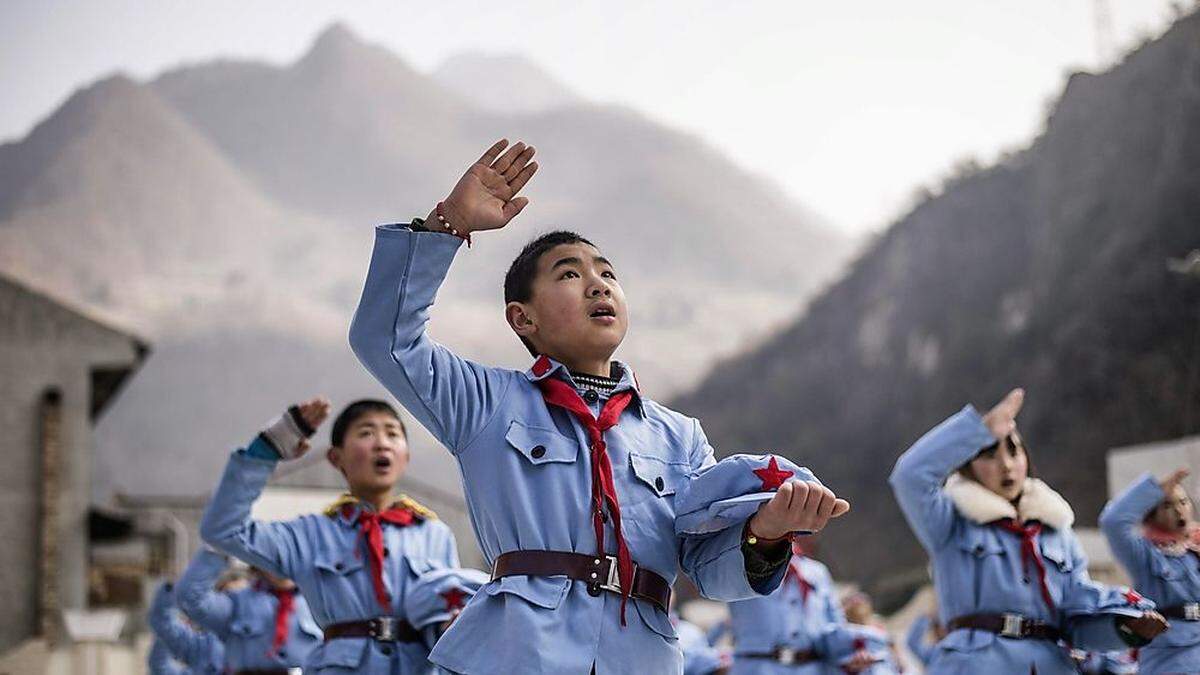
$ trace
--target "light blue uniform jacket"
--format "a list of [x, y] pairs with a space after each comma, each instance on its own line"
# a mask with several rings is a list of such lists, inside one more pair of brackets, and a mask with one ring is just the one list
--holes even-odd
[[178, 606], [197, 624], [218, 636], [224, 643], [227, 666], [232, 670], [253, 669], [276, 669], [303, 666], [311, 654], [322, 642], [322, 634], [311, 613], [302, 593], [296, 593], [289, 621], [289, 633], [278, 653], [272, 650], [278, 601], [271, 593], [252, 587], [229, 593], [218, 591], [213, 586], [226, 566], [226, 558], [210, 550], [200, 550], [175, 585]]
[[190, 675], [190, 671], [185, 665], [175, 660], [166, 644], [156, 636], [153, 640], [147, 656], [147, 666], [149, 675]]
[[[1056, 625], [1075, 647], [1097, 652], [1127, 648], [1116, 629], [1116, 616], [1138, 616], [1152, 603], [1127, 601], [1121, 590], [1094, 583], [1088, 577], [1085, 557], [1068, 523], [1059, 529], [1046, 526], [1038, 537], [1039, 552], [1046, 565], [1046, 581], [1056, 609], [1051, 610], [1043, 600], [1035, 569], [1025, 576], [1019, 537], [997, 527], [966, 517], [942, 487], [947, 478], [995, 440], [973, 407], [968, 406], [919, 439], [898, 460], [889, 479], [910, 526], [931, 557], [940, 615], [947, 623], [963, 615], [1013, 613]], [[1041, 675], [1076, 672], [1066, 648], [1046, 640], [1004, 638], [985, 630], [956, 629], [940, 641], [928, 668], [930, 673], [1028, 673], [1032, 667]]]
[[[830, 675], [843, 672], [837, 665], [855, 651], [855, 639], [877, 631], [847, 624], [832, 577], [827, 567], [819, 561], [803, 556], [794, 556], [791, 563], [798, 565], [802, 575], [811, 586], [805, 598], [801, 585], [791, 578], [786, 578], [779, 588], [768, 596], [729, 603], [734, 644], [733, 675]], [[813, 649], [822, 659], [798, 666], [757, 658], [739, 658], [739, 654], [769, 653], [778, 648], [787, 648], [798, 651]], [[894, 672], [889, 665], [881, 664], [864, 671], [872, 675]]]
[[[1141, 531], [1144, 516], [1166, 497], [1160, 486], [1151, 475], [1145, 474], [1107, 505], [1100, 516], [1100, 525], [1114, 554], [1132, 577], [1136, 589], [1162, 608], [1200, 602], [1200, 555], [1190, 552], [1170, 556], [1146, 539]], [[1200, 621], [1169, 619], [1170, 629], [1138, 651], [1138, 662], [1142, 673], [1200, 672]]]
[[[164, 645], [172, 658], [186, 666], [185, 672], [200, 674], [214, 674], [223, 673], [225, 669], [224, 645], [219, 638], [211, 633], [195, 629], [187, 624], [179, 614], [173, 590], [170, 584], [162, 584], [156, 591], [148, 612], [147, 621], [157, 643]], [[169, 667], [161, 658], [162, 651], [150, 655], [157, 657], [154, 662], [163, 667]]]
[[[441, 233], [414, 233], [403, 226], [380, 226], [361, 300], [350, 330], [350, 344], [367, 369], [457, 458], [473, 527], [488, 564], [509, 550], [597, 551], [590, 510], [591, 472], [586, 431], [573, 415], [546, 404], [536, 382], [546, 376], [576, 384], [558, 362], [542, 374], [481, 365], [459, 357], [426, 335], [430, 308], [462, 241]], [[621, 673], [681, 673], [682, 658], [668, 614], [647, 601], [629, 600], [624, 627], [617, 617], [621, 599], [613, 593], [590, 596], [585, 584], [562, 577], [509, 576], [484, 585], [436, 646], [430, 659], [449, 670], [464, 673], [589, 674], [594, 664], [598, 675]], [[707, 536], [676, 536], [674, 494], [691, 473], [714, 463], [713, 451], [697, 421], [638, 395], [605, 436], [621, 510], [624, 535], [635, 563], [671, 581], [681, 568], [708, 598], [735, 601], [773, 590], [782, 577], [782, 568], [756, 590], [747, 580], [738, 526]], [[630, 369], [625, 368], [617, 391], [637, 388]], [[604, 539], [607, 553], [616, 551], [610, 522]], [[602, 396], [590, 404], [595, 416], [606, 400]]]
[[[250, 516], [252, 504], [260, 495], [278, 462], [260, 457], [278, 455], [260, 436], [250, 445], [261, 444], [255, 449], [234, 452], [201, 521], [201, 536], [210, 546], [275, 575], [293, 580], [307, 601], [313, 617], [321, 628], [336, 623], [365, 620], [384, 615], [403, 617], [405, 589], [418, 576], [433, 569], [459, 566], [454, 536], [444, 523], [433, 518], [407, 527], [383, 526], [385, 552], [383, 578], [392, 601], [386, 610], [377, 602], [372, 584], [366, 544], [356, 524], [360, 506], [349, 506], [332, 515], [312, 514], [281, 522], [254, 521]], [[354, 673], [424, 674], [432, 670], [427, 658], [432, 632], [425, 642], [386, 643], [367, 638], [339, 638], [323, 643], [313, 651], [304, 672], [321, 674]]]

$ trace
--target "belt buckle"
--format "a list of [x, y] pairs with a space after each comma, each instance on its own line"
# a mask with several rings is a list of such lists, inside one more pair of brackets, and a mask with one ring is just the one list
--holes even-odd
[[1003, 621], [1002, 629], [999, 634], [1001, 637], [1016, 638], [1021, 638], [1025, 637], [1023, 628], [1025, 621], [1024, 617], [1018, 614], [1006, 613], [1002, 615]]
[[396, 617], [388, 616], [381, 616], [369, 620], [369, 633], [371, 637], [377, 641], [390, 642], [395, 642], [398, 637], [398, 622]]
[[1183, 618], [1188, 621], [1200, 621], [1200, 603], [1188, 603], [1183, 606]]
[[777, 659], [780, 664], [789, 666], [795, 664], [797, 655], [796, 650], [790, 647], [780, 647], [777, 651]]
[[[610, 555], [606, 555], [605, 558], [608, 562], [607, 577], [604, 583], [598, 584], [601, 589], [620, 594], [623, 592], [620, 586], [619, 569], [617, 557]], [[634, 573], [636, 576], [637, 567], [635, 563], [634, 568]]]

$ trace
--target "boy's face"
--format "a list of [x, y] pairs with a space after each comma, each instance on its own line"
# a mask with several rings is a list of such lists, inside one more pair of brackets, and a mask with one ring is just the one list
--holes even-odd
[[625, 297], [612, 264], [594, 247], [583, 243], [561, 244], [541, 255], [532, 288], [532, 298], [526, 303], [510, 303], [507, 309], [510, 324], [517, 332], [530, 340], [542, 353], [567, 363], [610, 358], [622, 341], [628, 329], [628, 314]]
[[391, 490], [406, 469], [409, 457], [406, 437], [399, 421], [393, 416], [385, 412], [368, 412], [349, 425], [340, 447], [329, 448], [328, 460], [343, 473], [352, 492], [360, 490], [370, 492]]

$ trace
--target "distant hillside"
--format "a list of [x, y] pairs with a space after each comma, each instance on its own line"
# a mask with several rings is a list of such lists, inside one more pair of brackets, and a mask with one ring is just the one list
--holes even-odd
[[[839, 269], [853, 245], [769, 183], [738, 168], [699, 139], [656, 124], [630, 109], [592, 104], [568, 93], [527, 62], [473, 55], [448, 62], [440, 77], [422, 75], [397, 56], [334, 25], [320, 35], [306, 55], [287, 67], [223, 60], [171, 70], [145, 83], [117, 75], [84, 87], [19, 142], [0, 145], [0, 270], [68, 299], [97, 306], [154, 339], [154, 354], [99, 425], [95, 496], [104, 501], [112, 490], [160, 493], [166, 479], [178, 493], [200, 493], [212, 486], [226, 450], [289, 400], [323, 391], [338, 400], [380, 392], [349, 352], [345, 335], [368, 260], [374, 224], [422, 216], [487, 144], [502, 134], [536, 143], [543, 169], [528, 191], [534, 203], [510, 230], [485, 236], [460, 256], [432, 326], [435, 336], [476, 359], [523, 367], [529, 359], [502, 323], [501, 278], [516, 248], [538, 232], [554, 227], [572, 227], [595, 239], [616, 262], [632, 301], [635, 326], [622, 356], [633, 363], [650, 394], [661, 397], [693, 382], [717, 355], [732, 353], [801, 311], [806, 300]], [[418, 433], [414, 477], [455, 492], [459, 482], [445, 454]], [[462, 90], [499, 77], [530, 105], [499, 113]], [[771, 241], [758, 236], [749, 214], [770, 214]]]
[[1074, 503], [1080, 523], [1093, 523], [1105, 498], [1104, 453], [1109, 447], [1200, 432], [1200, 280], [1168, 272], [1166, 261], [1200, 247], [1200, 15], [1192, 15], [1103, 75], [1072, 75], [1043, 132], [1027, 149], [990, 168], [958, 176], [874, 241], [842, 280], [813, 301], [806, 315], [752, 352], [723, 362], [693, 390], [673, 403], [703, 420], [710, 439], [726, 452], [773, 447], [808, 465], [854, 504], [850, 517], [827, 530], [822, 551], [838, 575], [868, 582], [890, 602], [924, 575], [925, 557], [904, 522], [885, 482], [895, 459], [920, 434], [968, 402], [988, 407], [1012, 386], [1026, 386], [1029, 396], [1020, 421], [1039, 473]]

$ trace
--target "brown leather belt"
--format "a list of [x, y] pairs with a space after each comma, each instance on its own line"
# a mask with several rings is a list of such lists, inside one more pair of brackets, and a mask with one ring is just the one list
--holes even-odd
[[[616, 557], [609, 555], [601, 557], [571, 552], [535, 550], [505, 552], [496, 558], [492, 571], [492, 580], [508, 576], [563, 576], [586, 583], [590, 594], [597, 597], [604, 590], [621, 594]], [[655, 573], [635, 565], [632, 586], [631, 597], [651, 602], [667, 613], [670, 603], [671, 587], [667, 580]]]
[[771, 652], [763, 653], [735, 653], [734, 659], [756, 659], [771, 660], [783, 665], [794, 665], [798, 666], [816, 661], [820, 658], [815, 651], [811, 649], [798, 650], [785, 647], [778, 647]]
[[1006, 614], [975, 614], [962, 616], [952, 620], [946, 625], [950, 631], [961, 629], [975, 629], [989, 631], [1003, 637], [1018, 639], [1039, 639], [1053, 641], [1058, 641], [1062, 636], [1061, 632], [1056, 626], [1024, 617], [1018, 614], [1004, 613]]
[[422, 638], [420, 633], [407, 621], [396, 617], [384, 616], [361, 621], [344, 622], [323, 627], [324, 641], [346, 638], [370, 638], [383, 642], [420, 642]]
[[1164, 617], [1178, 619], [1186, 621], [1200, 621], [1200, 603], [1187, 603], [1185, 604], [1162, 608], [1159, 610]]

